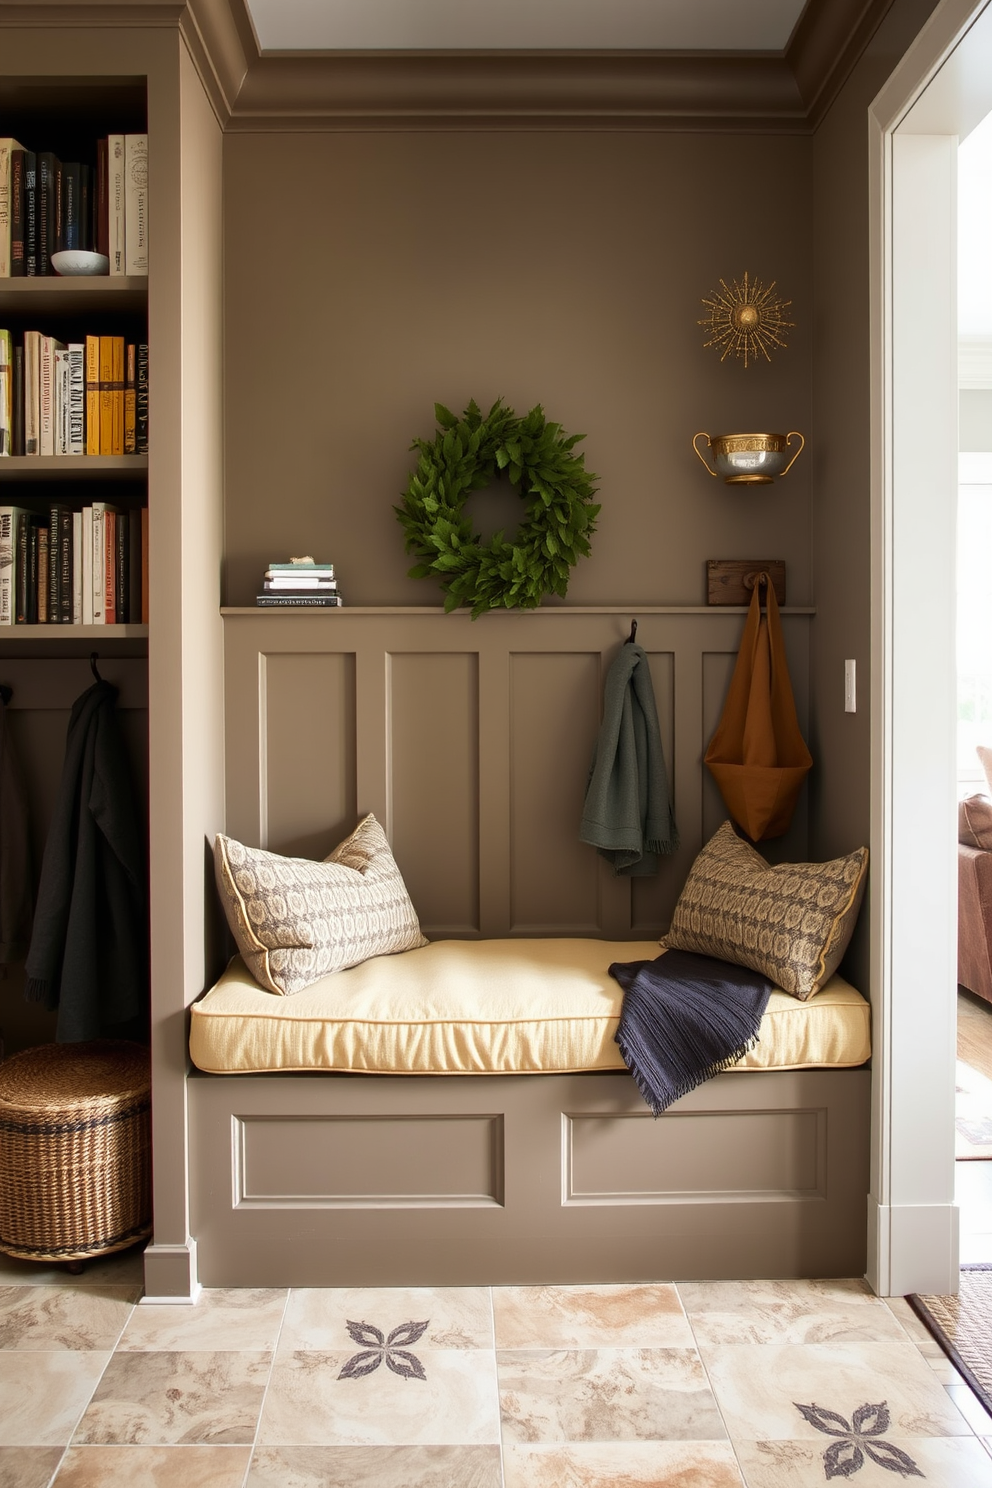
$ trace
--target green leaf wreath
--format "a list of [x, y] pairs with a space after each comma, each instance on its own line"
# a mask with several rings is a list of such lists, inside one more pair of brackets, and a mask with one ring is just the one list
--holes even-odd
[[[570, 570], [580, 556], [587, 556], [600, 505], [593, 503], [598, 477], [586, 471], [582, 455], [572, 453], [583, 435], [564, 436], [558, 424], [548, 423], [540, 404], [521, 419], [499, 399], [484, 418], [473, 399], [460, 419], [442, 404], [434, 404], [438, 429], [432, 441], [416, 439], [412, 446], [420, 455], [396, 513], [406, 533], [406, 549], [421, 560], [409, 571], [411, 577], [438, 577], [445, 595], [444, 611], [471, 605], [473, 620], [489, 609], [536, 608], [545, 594], [566, 595]], [[505, 471], [525, 503], [526, 515], [513, 544], [499, 530], [486, 546], [462, 513], [469, 494], [489, 486], [499, 471]]]

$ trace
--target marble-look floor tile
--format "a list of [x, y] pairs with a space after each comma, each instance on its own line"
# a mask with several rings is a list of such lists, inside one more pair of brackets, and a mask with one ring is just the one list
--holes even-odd
[[508, 1444], [504, 1449], [504, 1488], [742, 1488], [743, 1483], [732, 1448], [726, 1443], [702, 1441], [698, 1442], [626, 1442], [537, 1445]]
[[47, 1488], [63, 1453], [63, 1447], [0, 1447], [0, 1488]]
[[183, 1352], [153, 1351], [141, 1354], [115, 1353], [76, 1431], [73, 1444], [249, 1444], [253, 1441], [272, 1356], [261, 1352]]
[[466, 1446], [309, 1446], [257, 1447], [245, 1488], [502, 1488], [499, 1447], [495, 1445]]
[[492, 1288], [496, 1343], [497, 1349], [553, 1348], [668, 1347], [693, 1347], [693, 1338], [675, 1287], [667, 1284], [575, 1286], [513, 1286]]
[[73, 1446], [68, 1449], [52, 1488], [242, 1488], [251, 1450], [249, 1446], [197, 1446]]
[[892, 1484], [915, 1481], [918, 1474], [929, 1488], [992, 1488], [992, 1457], [983, 1454], [981, 1443], [975, 1437], [936, 1438], [887, 1436], [880, 1438], [909, 1460], [901, 1462], [888, 1452], [889, 1467], [869, 1461], [862, 1449], [863, 1466], [857, 1469], [846, 1448], [845, 1461], [830, 1475], [824, 1453], [831, 1448], [827, 1437], [817, 1441], [735, 1441], [735, 1446], [748, 1488], [823, 1488], [829, 1476], [868, 1488], [885, 1488]]
[[910, 1306], [904, 1297], [891, 1297], [880, 1299], [900, 1324], [907, 1336], [919, 1345], [932, 1345], [940, 1351], [935, 1339]]
[[0, 1352], [0, 1445], [19, 1446], [54, 1446], [67, 1444], [79, 1418], [96, 1387], [111, 1355], [96, 1351], [76, 1352], [62, 1350], [50, 1352]]
[[387, 1288], [293, 1289], [290, 1294], [280, 1341], [280, 1351], [332, 1351], [348, 1347], [351, 1341], [347, 1325], [350, 1321], [371, 1324], [387, 1337], [395, 1328], [410, 1322], [428, 1322], [418, 1344], [423, 1349], [493, 1349], [492, 1305], [488, 1288], [399, 1287]]
[[677, 1288], [698, 1344], [789, 1343], [797, 1344], [851, 1341], [904, 1341], [904, 1331], [889, 1309], [861, 1281], [851, 1280], [681, 1282]]
[[[415, 1357], [424, 1377], [394, 1372], [382, 1360], [366, 1373], [341, 1375], [346, 1367], [363, 1369], [371, 1364], [370, 1351], [352, 1345], [351, 1351], [278, 1353], [275, 1360], [260, 1426], [259, 1443], [266, 1445], [444, 1445], [496, 1443], [499, 1437], [494, 1354], [490, 1351], [459, 1349], [426, 1351], [418, 1347], [404, 1352]], [[400, 1357], [397, 1366], [408, 1371], [413, 1367]]]
[[80, 1285], [59, 1288], [44, 1286], [0, 1286], [0, 1348], [22, 1350], [113, 1350], [139, 1295], [139, 1288], [132, 1286], [94, 1286]]
[[504, 1442], [536, 1442], [663, 1440], [724, 1440], [727, 1435], [696, 1351], [688, 1349], [591, 1349], [583, 1350], [500, 1350], [497, 1359]]
[[966, 1384], [964, 1378], [954, 1366], [946, 1355], [941, 1351], [937, 1357], [932, 1357], [927, 1354], [922, 1355], [925, 1359], [928, 1366], [934, 1373], [939, 1383], [945, 1386]]
[[853, 1412], [866, 1405], [886, 1401], [894, 1436], [952, 1436], [970, 1433], [967, 1424], [912, 1343], [704, 1346], [701, 1351], [711, 1384], [733, 1440], [817, 1439], [821, 1433], [803, 1416], [799, 1406], [813, 1406], [837, 1413], [850, 1422]]
[[974, 1432], [979, 1436], [992, 1432], [992, 1418], [966, 1382], [962, 1380], [945, 1386], [946, 1392], [968, 1422]]
[[275, 1349], [288, 1295], [285, 1290], [246, 1289], [204, 1290], [195, 1304], [156, 1304], [136, 1307], [128, 1322], [118, 1346], [119, 1350], [212, 1350], [271, 1351]]

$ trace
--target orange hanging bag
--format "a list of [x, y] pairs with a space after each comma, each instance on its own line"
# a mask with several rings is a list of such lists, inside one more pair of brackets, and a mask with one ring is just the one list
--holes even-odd
[[[769, 576], [763, 572], [756, 577], [740, 649], [721, 718], [704, 757], [732, 819], [753, 842], [780, 836], [788, 830], [802, 782], [814, 763], [799, 728], [787, 663], [777, 601]], [[766, 591], [766, 615], [761, 610], [761, 587]]]

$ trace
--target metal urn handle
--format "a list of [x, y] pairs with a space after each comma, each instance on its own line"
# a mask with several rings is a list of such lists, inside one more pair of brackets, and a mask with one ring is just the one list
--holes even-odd
[[718, 472], [710, 466], [704, 455], [700, 451], [697, 445], [698, 438], [705, 438], [708, 447], [712, 447], [712, 442], [710, 437], [706, 431], [700, 431], [694, 435], [692, 442], [692, 446], [694, 450], [704, 467], [711, 476], [718, 479]]
[[791, 442], [794, 436], [799, 440], [799, 445], [789, 462], [781, 472], [779, 479], [784, 478], [789, 472], [805, 446], [805, 440], [803, 435], [798, 431], [790, 431], [786, 438], [786, 447], [791, 449]]

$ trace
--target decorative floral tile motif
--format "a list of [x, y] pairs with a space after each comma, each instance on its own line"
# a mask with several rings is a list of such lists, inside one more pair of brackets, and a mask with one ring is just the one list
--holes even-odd
[[404, 1378], [426, 1381], [423, 1363], [406, 1346], [419, 1341], [429, 1324], [429, 1319], [421, 1322], [406, 1322], [391, 1330], [388, 1336], [369, 1323], [349, 1321], [346, 1329], [354, 1341], [362, 1346], [361, 1351], [344, 1362], [338, 1379], [356, 1379], [372, 1374], [383, 1363], [394, 1373]]
[[969, 1435], [969, 1427], [913, 1344], [907, 1343], [856, 1343], [796, 1345], [741, 1345], [701, 1346], [701, 1352], [713, 1390], [732, 1440], [816, 1439], [819, 1429], [801, 1416], [793, 1402], [828, 1402], [847, 1421], [864, 1402], [883, 1398], [888, 1402], [892, 1438]]
[[279, 1344], [281, 1352], [308, 1351], [333, 1351], [347, 1346], [349, 1320], [374, 1318], [387, 1331], [404, 1319], [430, 1319], [418, 1351], [438, 1349], [493, 1349], [492, 1305], [488, 1288], [405, 1287], [401, 1288], [365, 1288], [291, 1289]]
[[492, 1288], [496, 1346], [500, 1349], [614, 1347], [693, 1347], [694, 1341], [675, 1285], [543, 1286], [512, 1286]]
[[813, 1403], [805, 1404], [794, 1402], [796, 1408], [814, 1428], [833, 1439], [822, 1455], [826, 1478], [850, 1478], [860, 1471], [867, 1460], [888, 1471], [903, 1477], [923, 1477], [922, 1473], [908, 1453], [883, 1438], [891, 1424], [887, 1402], [865, 1403], [854, 1409], [850, 1422], [838, 1413]]
[[687, 1349], [501, 1350], [497, 1355], [504, 1443], [659, 1440], [724, 1440], [727, 1434], [696, 1351]]
[[[735, 1448], [748, 1488], [828, 1488], [831, 1480], [827, 1478], [821, 1437], [817, 1440], [735, 1441]], [[886, 1439], [912, 1459], [924, 1481], [921, 1488], [992, 1488], [992, 1458], [983, 1452], [981, 1443], [974, 1437], [942, 1438], [897, 1438], [890, 1436]], [[909, 1483], [916, 1480], [867, 1462], [850, 1479], [841, 1475], [832, 1480], [839, 1484], [850, 1482], [853, 1488], [884, 1488], [885, 1484]]]

